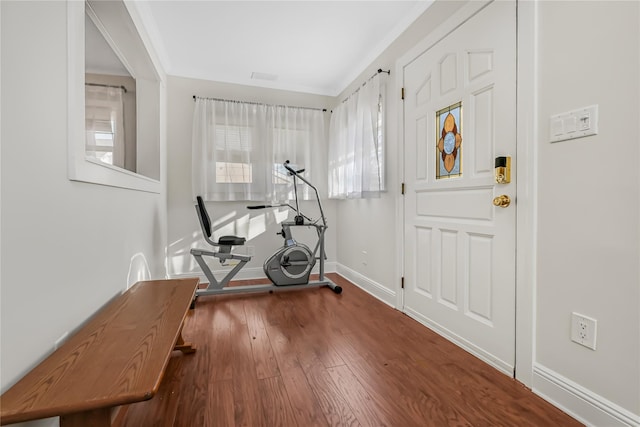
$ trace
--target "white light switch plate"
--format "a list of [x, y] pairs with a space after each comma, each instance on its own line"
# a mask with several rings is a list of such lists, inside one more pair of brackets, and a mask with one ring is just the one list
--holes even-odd
[[556, 115], [550, 116], [549, 129], [550, 129], [549, 142], [555, 142], [564, 141], [596, 134], [598, 133], [598, 105], [596, 104]]

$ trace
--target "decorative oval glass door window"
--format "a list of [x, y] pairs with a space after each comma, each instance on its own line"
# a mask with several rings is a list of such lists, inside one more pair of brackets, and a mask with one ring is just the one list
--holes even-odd
[[436, 137], [437, 141], [436, 169], [436, 179], [456, 177], [462, 176], [462, 157], [461, 153], [462, 137], [462, 101], [440, 110], [436, 113], [437, 133]]

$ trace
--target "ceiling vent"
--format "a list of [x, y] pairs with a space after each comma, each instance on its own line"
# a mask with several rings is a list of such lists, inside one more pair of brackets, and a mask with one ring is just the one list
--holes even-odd
[[272, 81], [276, 81], [278, 78], [278, 76], [274, 74], [265, 73], [257, 72], [252, 72], [251, 77], [251, 79], [262, 80]]

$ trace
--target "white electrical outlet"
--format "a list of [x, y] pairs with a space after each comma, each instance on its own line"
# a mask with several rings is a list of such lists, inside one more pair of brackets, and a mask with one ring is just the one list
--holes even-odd
[[597, 320], [581, 314], [573, 312], [571, 318], [571, 340], [590, 349], [596, 350]]

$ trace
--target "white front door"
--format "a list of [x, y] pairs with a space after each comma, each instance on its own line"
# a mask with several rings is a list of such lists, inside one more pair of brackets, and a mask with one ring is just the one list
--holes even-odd
[[[404, 311], [456, 343], [509, 375], [514, 375], [515, 357], [515, 289], [516, 173], [516, 6], [514, 1], [496, 1], [484, 6], [474, 6], [479, 10], [453, 24], [450, 31], [413, 58], [406, 58], [403, 65], [404, 107], [404, 180], [406, 188], [404, 199]], [[511, 155], [511, 183], [497, 184], [494, 174], [495, 158]], [[512, 203], [507, 207], [495, 207], [492, 200], [499, 195], [509, 196]]]

